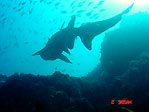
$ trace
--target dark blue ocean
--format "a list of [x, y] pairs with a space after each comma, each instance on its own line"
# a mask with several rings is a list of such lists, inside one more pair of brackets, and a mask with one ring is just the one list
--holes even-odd
[[0, 0], [0, 112], [149, 112], [148, 104], [149, 98], [149, 0], [65, 0]]
[[[37, 51], [44, 47], [50, 37], [55, 33], [60, 30], [61, 27], [64, 21], [65, 22], [64, 27], [65, 28], [70, 20], [72, 15], [76, 15], [75, 27], [78, 27], [89, 22], [93, 22], [101, 20], [107, 19], [118, 14], [128, 7], [132, 3], [131, 1], [127, 2], [119, 2], [115, 0], [111, 1], [105, 0], [93, 1], [89, 0], [85, 1], [69, 0], [61, 0], [63, 1], [55, 0], [54, 1], [48, 0], [26, 0], [28, 1], [22, 0], [1, 0], [0, 5], [0, 66], [0, 73], [10, 75], [16, 72], [21, 73], [21, 72], [25, 73], [42, 74], [47, 75], [51, 74], [55, 71], [59, 71], [69, 74], [73, 76], [84, 76], [88, 73], [92, 71], [100, 62], [100, 52], [101, 44], [105, 34], [114, 29], [118, 27], [120, 22], [110, 29], [97, 36], [93, 39], [92, 43], [93, 43], [91, 52], [83, 46], [79, 37], [76, 38], [74, 48], [70, 51], [72, 55], [65, 54], [72, 62], [72, 64], [66, 63], [58, 59], [53, 61], [54, 60], [45, 61], [39, 56], [31, 56]], [[144, 4], [140, 5], [141, 4], [136, 3], [132, 10], [126, 15], [128, 16], [141, 11], [147, 12], [148, 7]]]

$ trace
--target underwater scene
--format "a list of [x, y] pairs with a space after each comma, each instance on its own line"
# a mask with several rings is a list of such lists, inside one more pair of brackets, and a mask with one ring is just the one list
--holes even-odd
[[149, 0], [1, 0], [0, 3], [0, 112], [149, 112], [149, 28]]

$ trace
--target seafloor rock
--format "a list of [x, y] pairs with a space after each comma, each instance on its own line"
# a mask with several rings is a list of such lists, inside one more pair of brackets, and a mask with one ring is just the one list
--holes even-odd
[[[142, 111], [143, 110], [148, 110], [147, 103], [143, 103], [143, 102], [147, 102], [149, 99], [149, 80], [148, 76], [149, 72], [149, 53], [143, 53], [135, 60], [130, 61], [128, 68], [124, 74], [120, 76], [115, 77], [115, 79], [120, 81], [121, 83], [121, 85], [119, 89], [119, 94], [115, 97], [125, 97], [126, 99], [131, 98], [133, 101], [133, 107], [135, 107], [135, 111], [138, 112]], [[116, 88], [116, 85], [115, 86]], [[138, 105], [140, 106], [137, 106]]]
[[[125, 22], [126, 23], [121, 24], [120, 28], [111, 32], [107, 33], [102, 44], [101, 53], [101, 60], [102, 68], [106, 71], [112, 74], [122, 74], [128, 67], [129, 61], [136, 59], [142, 52], [149, 52], [149, 45], [148, 47], [149, 39], [149, 34], [147, 33], [149, 28], [149, 24], [145, 24], [149, 22], [149, 14], [136, 14], [136, 15], [131, 16], [124, 20]], [[136, 24], [132, 24], [130, 20], [129, 22], [129, 18], [133, 18], [133, 22], [136, 22]], [[142, 16], [141, 18], [141, 20], [139, 20], [140, 17], [138, 16]], [[144, 21], [142, 21], [141, 22], [142, 18], [144, 18]]]
[[[149, 23], [149, 14], [145, 13], [139, 13], [134, 15], [126, 17], [122, 22], [119, 28], [106, 34], [106, 35], [102, 44], [101, 49], [101, 64], [98, 65], [92, 72], [88, 74], [87, 79], [93, 81], [93, 80], [97, 82], [104, 87], [104, 92], [105, 94], [109, 93], [107, 96], [108, 99], [111, 94], [111, 99], [132, 99], [133, 103], [132, 106], [127, 106], [136, 112], [146, 111], [148, 111], [147, 103], [149, 100], [149, 45], [148, 47], [149, 40], [149, 32]], [[102, 97], [101, 93], [100, 94]]]
[[[88, 78], [81, 78], [71, 77], [68, 75], [61, 74], [60, 72], [56, 72], [50, 76], [39, 76], [41, 75], [36, 76], [31, 74], [18, 74], [16, 73], [10, 77], [6, 77], [1, 74], [0, 79], [4, 76], [6, 81], [0, 86], [0, 112], [109, 112], [113, 110], [117, 111], [118, 110], [122, 110], [121, 106], [122, 107], [126, 107], [119, 105], [111, 105], [111, 100], [113, 99], [126, 98], [130, 98], [134, 101], [134, 105], [125, 106], [130, 109], [135, 110], [135, 112], [141, 112], [139, 111], [147, 112], [148, 107], [147, 103], [148, 93], [147, 85], [138, 83], [139, 79], [137, 83], [132, 82], [128, 82], [129, 78], [129, 73], [131, 72], [126, 72], [125, 76], [126, 78], [119, 77], [118, 79], [113, 80], [110, 84], [103, 80], [102, 83], [90, 81]], [[132, 66], [131, 64], [130, 70]], [[141, 108], [139, 107], [141, 104]], [[148, 84], [148, 82], [145, 83]]]
[[[71, 112], [69, 111], [76, 112], [95, 112], [94, 106], [89, 102], [87, 98], [84, 97], [81, 91], [81, 82], [80, 78], [71, 77], [68, 75], [61, 74], [60, 72], [55, 72], [53, 75], [49, 76], [37, 76], [30, 74], [21, 74], [15, 73], [15, 74], [11, 76], [6, 78], [6, 82], [4, 83], [0, 87], [0, 112]], [[2, 74], [0, 78], [4, 77]]]

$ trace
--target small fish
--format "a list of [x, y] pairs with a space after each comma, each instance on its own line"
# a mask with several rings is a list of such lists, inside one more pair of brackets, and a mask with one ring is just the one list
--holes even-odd
[[29, 15], [32, 14], [33, 10], [33, 8], [29, 8]]
[[73, 1], [70, 6], [73, 6], [76, 2], [77, 1]]
[[16, 11], [20, 12], [23, 8], [24, 7], [21, 7]]
[[2, 19], [3, 23], [6, 22], [7, 18], [3, 17], [5, 18]]
[[35, 5], [37, 2], [38, 1], [33, 1], [33, 5]]
[[8, 49], [10, 47], [7, 45], [2, 48], [4, 49]]
[[88, 2], [88, 7], [92, 5], [93, 3], [94, 2], [90, 2], [89, 4]]
[[62, 72], [66, 72], [66, 69], [63, 69]]
[[22, 2], [21, 5], [25, 5], [26, 3], [27, 2]]
[[95, 19], [99, 18], [99, 14], [95, 13], [95, 14], [90, 17], [91, 18], [95, 18], [93, 19], [97, 18]]
[[85, 11], [86, 10], [78, 10], [77, 13], [81, 13]]
[[32, 0], [29, 0], [30, 5], [32, 2]]
[[104, 2], [105, 1], [99, 1], [97, 5], [98, 6], [102, 5]]
[[65, 14], [66, 13], [68, 12], [66, 11], [61, 11], [61, 13]]
[[88, 16], [91, 16], [92, 12], [89, 12], [85, 14]]
[[21, 16], [24, 16], [25, 13], [23, 12], [22, 11]]
[[84, 2], [80, 2], [78, 5], [78, 7], [79, 7], [83, 6], [85, 2], [83, 1]]
[[47, 4], [51, 4], [53, 2], [50, 1], [48, 2], [47, 3]]
[[101, 12], [105, 11], [105, 9], [101, 9], [101, 10], [98, 11]]
[[11, 9], [16, 10], [17, 7], [16, 6]]
[[25, 45], [26, 43], [26, 45], [30, 43], [28, 42], [24, 42]]
[[56, 6], [60, 5], [60, 2], [59, 2], [54, 5]]
[[4, 16], [4, 14], [1, 14], [0, 17], [3, 18]]
[[40, 4], [41, 3], [45, 0], [40, 0]]
[[95, 9], [96, 9], [100, 6], [97, 5], [92, 8]]

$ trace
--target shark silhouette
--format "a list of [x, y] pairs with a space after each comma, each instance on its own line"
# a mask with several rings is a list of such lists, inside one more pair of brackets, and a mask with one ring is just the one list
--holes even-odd
[[74, 46], [74, 41], [77, 36], [79, 36], [80, 37], [82, 42], [87, 49], [90, 50], [92, 49], [92, 41], [96, 36], [100, 34], [117, 24], [121, 19], [123, 15], [128, 13], [131, 9], [133, 7], [134, 3], [132, 3], [128, 8], [121, 13], [111, 18], [106, 20], [89, 23], [88, 23], [77, 28], [74, 27], [75, 19], [76, 19], [75, 16], [72, 16], [70, 21], [67, 27], [63, 29], [63, 28], [65, 21], [62, 25], [60, 31], [56, 32], [48, 41], [45, 47], [43, 48], [39, 51], [33, 54], [34, 55], [40, 55], [42, 59], [47, 60], [53, 60], [60, 59], [66, 62], [71, 63], [72, 63], [67, 57], [62, 54], [63, 51], [69, 54], [70, 54], [69, 49], [72, 49]]
[[[62, 54], [63, 51], [69, 54], [70, 54], [70, 53], [68, 48], [72, 48], [74, 46], [69, 46], [72, 45], [71, 42], [75, 41], [71, 39], [75, 39], [76, 35], [74, 35], [75, 33], [73, 32], [76, 32], [76, 28], [74, 28], [75, 16], [72, 16], [72, 17], [66, 29], [65, 27], [63, 30], [63, 28], [65, 21], [62, 25], [60, 31], [56, 32], [48, 41], [45, 47], [40, 50], [37, 52], [33, 54], [33, 56], [36, 55], [40, 55], [42, 59], [47, 60], [53, 60], [60, 59], [66, 62], [71, 63], [71, 62], [67, 57]], [[73, 38], [68, 38], [71, 37]]]

